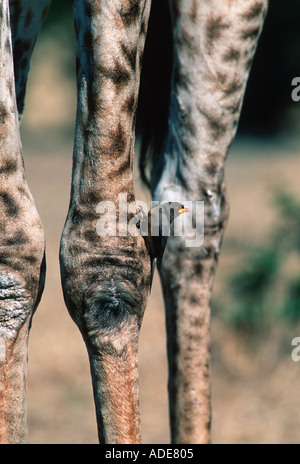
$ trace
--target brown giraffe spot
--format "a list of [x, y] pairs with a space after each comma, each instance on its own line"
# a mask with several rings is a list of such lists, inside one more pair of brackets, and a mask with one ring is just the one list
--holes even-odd
[[24, 21], [25, 28], [27, 28], [31, 25], [33, 18], [34, 15], [32, 10], [30, 7], [27, 11], [25, 18], [25, 23]]
[[192, 22], [196, 23], [198, 19], [199, 9], [199, 2], [198, 0], [194, 0], [192, 3], [191, 9], [190, 12], [190, 18]]
[[206, 30], [207, 46], [210, 51], [213, 47], [215, 42], [219, 40], [223, 37], [223, 32], [227, 29], [229, 28], [229, 23], [225, 21], [223, 16], [218, 16], [220, 17], [212, 17], [207, 20], [206, 25]]
[[134, 95], [130, 95], [125, 101], [122, 107], [122, 110], [129, 115], [133, 114], [135, 110], [136, 106], [136, 100]]
[[133, 47], [131, 48], [127, 46], [124, 44], [122, 44], [121, 47], [123, 54], [124, 57], [126, 61], [129, 65], [132, 71], [133, 69], [133, 72], [136, 68], [137, 54], [137, 47]]
[[18, 167], [16, 161], [11, 159], [9, 159], [5, 161], [2, 166], [0, 164], [0, 174], [12, 174], [16, 172]]
[[258, 39], [257, 38], [260, 32], [260, 26], [259, 26], [247, 29], [245, 29], [241, 34], [241, 38], [242, 40], [246, 40], [250, 39], [254, 41]]
[[225, 62], [239, 61], [241, 55], [239, 50], [232, 47], [224, 54], [223, 58]]
[[88, 230], [84, 232], [84, 238], [89, 242], [95, 243], [96, 242], [99, 240], [99, 236], [97, 234], [95, 230]]
[[0, 201], [2, 201], [4, 206], [6, 210], [7, 215], [13, 217], [17, 217], [19, 213], [19, 208], [12, 196], [7, 193], [0, 193]]
[[25, 234], [19, 231], [12, 237], [7, 238], [6, 241], [6, 245], [9, 246], [13, 245], [14, 246], [23, 245], [27, 243], [28, 242], [27, 238]]
[[5, 105], [3, 104], [5, 103], [0, 102], [0, 123], [4, 124], [9, 115], [9, 113]]
[[216, 119], [212, 117], [211, 117], [207, 119], [208, 124], [210, 128], [214, 138], [218, 139], [223, 136], [226, 132], [227, 128], [227, 126]]
[[190, 137], [191, 136], [196, 136], [197, 132], [197, 126], [194, 121], [192, 117], [192, 110], [191, 106], [188, 105], [185, 109], [180, 112], [180, 118], [184, 127], [185, 131], [187, 131]]
[[249, 58], [246, 62], [245, 66], [245, 70], [248, 71], [251, 69], [253, 62], [253, 57]]
[[[205, 321], [200, 317], [199, 317], [192, 319], [192, 326], [198, 328], [200, 328], [204, 326], [205, 325]], [[199, 300], [196, 300], [195, 304], [198, 306], [199, 306]]]
[[227, 128], [227, 125], [222, 122], [222, 118], [212, 113], [208, 108], [204, 108], [203, 106], [199, 107], [198, 105], [198, 108], [200, 112], [206, 119], [209, 127], [211, 131], [214, 138], [218, 139], [223, 136], [226, 132]]
[[117, 92], [121, 90], [125, 85], [127, 85], [131, 78], [130, 74], [121, 64], [117, 62], [115, 66], [115, 67], [106, 68], [105, 66], [100, 65], [98, 68], [99, 73], [103, 75], [106, 78], [112, 81], [116, 88]]
[[220, 168], [219, 167], [220, 153], [210, 155], [205, 161], [204, 164], [205, 171], [206, 171], [208, 175], [213, 176], [215, 176], [218, 172]]
[[38, 260], [37, 257], [32, 254], [27, 254], [26, 256], [26, 254], [22, 256], [22, 259], [28, 263], [31, 264], [35, 264], [37, 261]]
[[183, 28], [182, 27], [181, 31], [176, 40], [176, 44], [180, 47], [188, 49], [190, 54], [196, 56], [199, 52], [199, 44], [193, 35], [187, 30]]
[[148, 22], [145, 18], [142, 22], [141, 27], [141, 35], [144, 35], [142, 36], [146, 35], [148, 28]]
[[251, 5], [251, 6], [248, 11], [240, 15], [249, 21], [250, 21], [255, 19], [262, 14], [263, 11], [264, 13], [265, 7], [264, 3], [260, 2], [256, 2], [255, 4]]
[[224, 85], [226, 81], [228, 76], [227, 75], [227, 74], [221, 72], [217, 72], [217, 76], [218, 82], [222, 85]]
[[10, 39], [11, 38], [7, 37], [5, 43], [5, 49], [6, 53], [10, 54], [11, 52], [11, 44]]
[[229, 112], [234, 115], [235, 114], [239, 113], [241, 101], [240, 95], [238, 95], [238, 98], [234, 101], [228, 105], [223, 107]]
[[[129, 164], [129, 160], [126, 156], [122, 163], [120, 158], [120, 162], [117, 165], [117, 169], [115, 170], [112, 169], [111, 172], [111, 178], [115, 178], [117, 177], [120, 179], [123, 174], [128, 172], [129, 168], [130, 168]], [[128, 200], [129, 202], [129, 199]]]
[[198, 261], [194, 264], [193, 269], [193, 273], [196, 275], [201, 275], [202, 273], [204, 268], [203, 264], [199, 261]]
[[89, 191], [86, 199], [88, 204], [93, 204], [91, 205], [97, 204], [103, 199], [101, 195], [100, 195], [98, 191]]
[[230, 82], [229, 85], [226, 86], [226, 88], [225, 92], [227, 96], [230, 96], [235, 93], [241, 90], [242, 89], [244, 84], [236, 80], [234, 80]]
[[129, 0], [129, 9], [126, 10], [122, 5], [121, 9], [118, 12], [122, 20], [125, 27], [128, 28], [138, 20], [140, 12], [140, 4], [139, 0]]
[[103, 144], [101, 148], [101, 153], [106, 156], [119, 156], [123, 154], [125, 150], [127, 143], [127, 139], [126, 134], [123, 128], [122, 127], [121, 123], [119, 123], [118, 127], [115, 131], [111, 131], [106, 144]]
[[82, 211], [77, 211], [79, 210], [75, 209], [72, 211], [71, 218], [71, 222], [75, 227], [79, 226], [83, 224], [85, 220], [85, 217]]

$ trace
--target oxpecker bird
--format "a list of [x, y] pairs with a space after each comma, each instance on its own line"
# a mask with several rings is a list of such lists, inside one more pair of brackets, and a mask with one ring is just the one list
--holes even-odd
[[152, 281], [155, 268], [155, 264], [157, 261], [158, 267], [161, 263], [167, 243], [168, 238], [172, 233], [172, 227], [175, 220], [183, 213], [191, 212], [180, 203], [176, 202], [168, 202], [166, 203], [157, 205], [150, 209], [149, 213], [147, 215], [141, 206], [139, 206], [140, 216], [141, 217], [137, 223], [138, 228], [145, 241], [151, 259], [152, 271]]

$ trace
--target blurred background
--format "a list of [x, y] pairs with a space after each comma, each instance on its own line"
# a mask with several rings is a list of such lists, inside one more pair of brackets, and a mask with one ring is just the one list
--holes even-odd
[[[291, 99], [293, 77], [300, 77], [300, 0], [289, 0], [287, 9], [280, 0], [270, 0], [270, 8], [249, 81], [237, 137], [230, 152], [226, 171], [231, 207], [231, 216], [224, 242], [215, 284], [212, 312], [213, 443], [300, 443], [300, 364], [291, 360], [292, 339], [300, 335], [300, 137], [300, 104]], [[47, 242], [47, 277], [44, 297], [34, 318], [29, 347], [29, 422], [30, 444], [97, 443], [96, 424], [87, 354], [79, 332], [67, 313], [61, 291], [58, 257], [59, 241], [67, 211], [69, 199], [76, 104], [74, 41], [71, 0], [53, 0], [53, 5], [35, 49], [28, 86], [26, 105], [21, 130], [28, 181], [44, 225]], [[141, 333], [140, 348], [140, 381], [143, 443], [169, 443], [164, 311], [159, 281], [156, 277]], [[136, 169], [137, 198], [150, 201], [149, 193], [142, 186]]]

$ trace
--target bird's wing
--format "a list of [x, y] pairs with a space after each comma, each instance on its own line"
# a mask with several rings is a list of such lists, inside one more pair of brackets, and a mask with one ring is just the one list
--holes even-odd
[[152, 285], [156, 264], [160, 266], [168, 240], [168, 236], [170, 233], [170, 221], [165, 212], [161, 208], [160, 206], [155, 206], [150, 210], [148, 215], [145, 214], [141, 208], [140, 213], [140, 219], [137, 225], [144, 239], [151, 258], [151, 285]]
[[157, 253], [157, 261], [158, 265], [160, 265], [162, 261], [165, 249], [167, 244], [168, 238], [168, 236], [161, 236], [160, 239], [160, 245], [159, 249]]
[[149, 223], [149, 215], [146, 215], [142, 207], [140, 205], [140, 211], [138, 217], [137, 227], [144, 240], [150, 256], [151, 262], [151, 281], [150, 288], [151, 290], [155, 270], [156, 264], [156, 259], [153, 241], [152, 240], [151, 233], [149, 230], [149, 225], [152, 226]]
[[152, 260], [151, 261], [151, 280], [150, 289], [151, 291], [154, 275], [154, 274], [156, 266], [156, 261], [158, 260], [154, 259]]

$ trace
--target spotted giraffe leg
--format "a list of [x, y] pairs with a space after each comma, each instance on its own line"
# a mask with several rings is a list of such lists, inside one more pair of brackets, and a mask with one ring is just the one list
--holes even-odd
[[23, 113], [24, 107], [26, 87], [32, 53], [41, 27], [44, 21], [50, 6], [51, 0], [22, 0], [9, 0], [10, 14], [11, 18], [12, 40], [14, 59], [15, 81], [17, 105], [20, 116]]
[[[39, 302], [43, 290], [45, 273], [44, 250], [44, 234], [40, 219], [26, 181], [19, 131], [18, 113], [16, 99], [13, 57], [8, 0], [2, 0], [0, 4], [0, 443], [22, 443], [27, 441], [26, 402], [27, 350], [29, 328], [32, 316]], [[14, 8], [18, 2], [12, 2], [12, 18], [14, 15]]]
[[185, 237], [175, 237], [169, 240], [160, 271], [166, 307], [168, 336], [170, 421], [173, 443], [210, 443], [211, 406], [210, 401], [210, 304], [212, 288], [222, 237], [228, 214], [224, 173], [225, 159], [236, 130], [247, 78], [267, 7], [267, 0], [207, 0], [170, 0], [173, 21], [174, 41], [174, 60], [168, 134], [158, 168], [154, 170], [152, 179], [154, 199], [174, 201], [196, 200], [204, 201], [205, 237], [201, 247], [187, 247]]
[[[139, 236], [132, 236], [120, 227], [115, 228], [116, 215], [120, 217], [119, 194], [127, 195], [128, 202], [134, 201], [133, 176], [132, 169], [134, 142], [134, 125], [138, 94], [140, 70], [150, 6], [150, 0], [110, 0], [104, 1], [74, 0], [75, 27], [77, 46], [77, 67], [78, 101], [71, 198], [69, 210], [62, 237], [60, 254], [62, 282], [66, 304], [72, 317], [80, 329], [87, 347], [90, 360], [100, 443], [140, 443], [138, 400], [137, 346], [139, 331], [150, 288], [150, 262], [143, 238]], [[107, 235], [102, 234], [100, 211], [102, 207], [108, 224]]]

